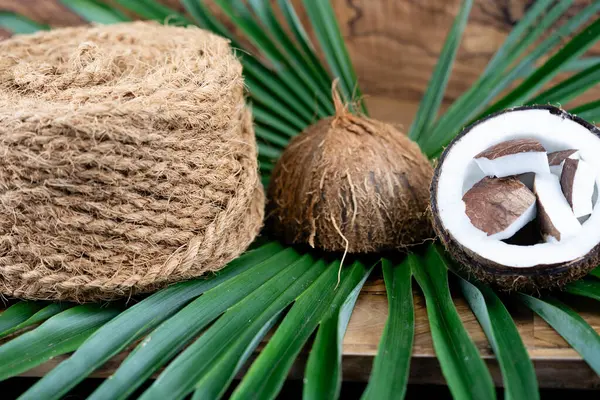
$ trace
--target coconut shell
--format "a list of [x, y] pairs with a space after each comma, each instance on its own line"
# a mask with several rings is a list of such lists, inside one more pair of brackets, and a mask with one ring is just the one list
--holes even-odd
[[452, 147], [475, 126], [508, 111], [535, 109], [547, 110], [551, 113], [567, 118], [583, 126], [595, 135], [600, 137], [600, 130], [593, 125], [582, 119], [553, 106], [524, 106], [505, 110], [487, 117], [465, 128], [445, 149], [435, 169], [430, 191], [431, 201], [431, 213], [434, 230], [446, 249], [467, 273], [474, 275], [478, 280], [492, 285], [502, 290], [515, 290], [527, 292], [537, 292], [541, 289], [555, 288], [563, 286], [567, 283], [581, 278], [600, 263], [600, 244], [596, 246], [584, 256], [571, 261], [553, 264], [543, 264], [525, 268], [512, 267], [499, 264], [489, 260], [461, 245], [444, 226], [440, 218], [437, 203], [437, 194], [438, 182], [445, 158], [452, 151]]
[[311, 126], [291, 141], [276, 165], [269, 185], [268, 226], [285, 242], [294, 244], [305, 243], [324, 250], [354, 253], [363, 253], [402, 248], [421, 243], [433, 234], [428, 218], [428, 189], [433, 173], [432, 167], [417, 145], [391, 125], [339, 111], [335, 117], [326, 118]]

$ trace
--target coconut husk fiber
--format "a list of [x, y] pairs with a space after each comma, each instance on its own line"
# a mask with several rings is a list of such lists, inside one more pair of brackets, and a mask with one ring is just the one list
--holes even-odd
[[138, 23], [63, 29], [9, 39], [0, 43], [0, 274], [0, 294], [29, 299], [70, 300], [80, 302], [108, 300], [154, 290], [175, 282], [218, 270], [245, 250], [262, 226], [264, 197], [257, 170], [256, 147], [250, 113], [245, 107], [241, 66], [226, 40], [198, 28], [166, 27], [153, 23]]

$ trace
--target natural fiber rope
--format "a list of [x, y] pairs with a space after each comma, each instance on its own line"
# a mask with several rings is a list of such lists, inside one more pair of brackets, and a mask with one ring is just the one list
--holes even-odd
[[264, 197], [257, 171], [256, 149], [250, 112], [245, 108], [241, 68], [226, 40], [196, 28], [167, 27], [141, 22], [118, 25], [64, 29], [13, 38], [0, 44], [0, 294], [24, 298], [84, 301], [107, 300], [153, 290], [174, 282], [218, 270], [246, 249], [262, 225]]

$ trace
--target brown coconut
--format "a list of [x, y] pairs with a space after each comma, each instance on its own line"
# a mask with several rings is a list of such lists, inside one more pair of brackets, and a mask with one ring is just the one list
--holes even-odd
[[338, 97], [334, 95], [337, 115], [319, 121], [294, 138], [285, 150], [276, 165], [269, 185], [268, 226], [287, 243], [306, 243], [313, 247], [335, 252], [364, 253], [403, 248], [420, 243], [433, 235], [427, 215], [429, 191], [428, 186], [432, 176], [432, 167], [417, 145], [393, 126], [376, 120], [351, 114], [342, 105]]
[[227, 40], [197, 28], [168, 27], [151, 22], [62, 29], [18, 37], [0, 42], [0, 256], [0, 294], [35, 299], [86, 301], [107, 300], [155, 290], [171, 283], [218, 270], [242, 253], [255, 237], [262, 224], [264, 197], [257, 170], [256, 148], [250, 112], [245, 106], [242, 69]]

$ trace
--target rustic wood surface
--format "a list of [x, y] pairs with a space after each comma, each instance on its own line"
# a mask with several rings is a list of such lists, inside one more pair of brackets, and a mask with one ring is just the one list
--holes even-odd
[[[372, 116], [408, 127], [416, 110], [453, 18], [458, 10], [459, 0], [332, 0]], [[476, 0], [457, 59], [444, 102], [450, 103], [473, 82], [512, 27], [532, 1], [524, 0]], [[535, 364], [541, 387], [555, 387], [600, 388], [600, 379], [581, 359], [575, 351], [540, 318], [527, 311], [517, 308], [511, 310], [527, 348]], [[368, 283], [359, 298], [344, 341], [344, 379], [366, 381], [370, 372], [372, 362], [387, 316], [387, 302], [382, 279], [375, 279]], [[444, 381], [434, 354], [423, 297], [416, 291], [416, 333], [410, 382], [417, 383], [443, 383]], [[0, 0], [0, 9], [17, 11], [35, 20], [55, 27], [82, 24], [82, 20], [67, 9], [57, 0]], [[489, 366], [497, 383], [501, 384], [500, 373], [484, 334], [464, 300], [457, 296], [455, 300], [462, 319]], [[579, 312], [596, 330], [600, 331], [600, 314], [591, 302], [577, 301]], [[111, 374], [126, 354], [125, 352], [109, 362], [94, 375], [104, 377]], [[41, 376], [61, 361], [59, 357], [44, 365], [25, 373], [30, 376]], [[579, 98], [575, 104], [600, 98], [600, 87], [596, 87]], [[290, 373], [293, 378], [303, 377], [303, 355]], [[577, 0], [569, 14], [574, 13], [594, 0]], [[600, 46], [596, 46], [589, 54], [600, 55]], [[171, 5], [179, 8], [177, 0], [164, 0]], [[0, 37], [5, 36], [6, 32], [0, 32]]]

